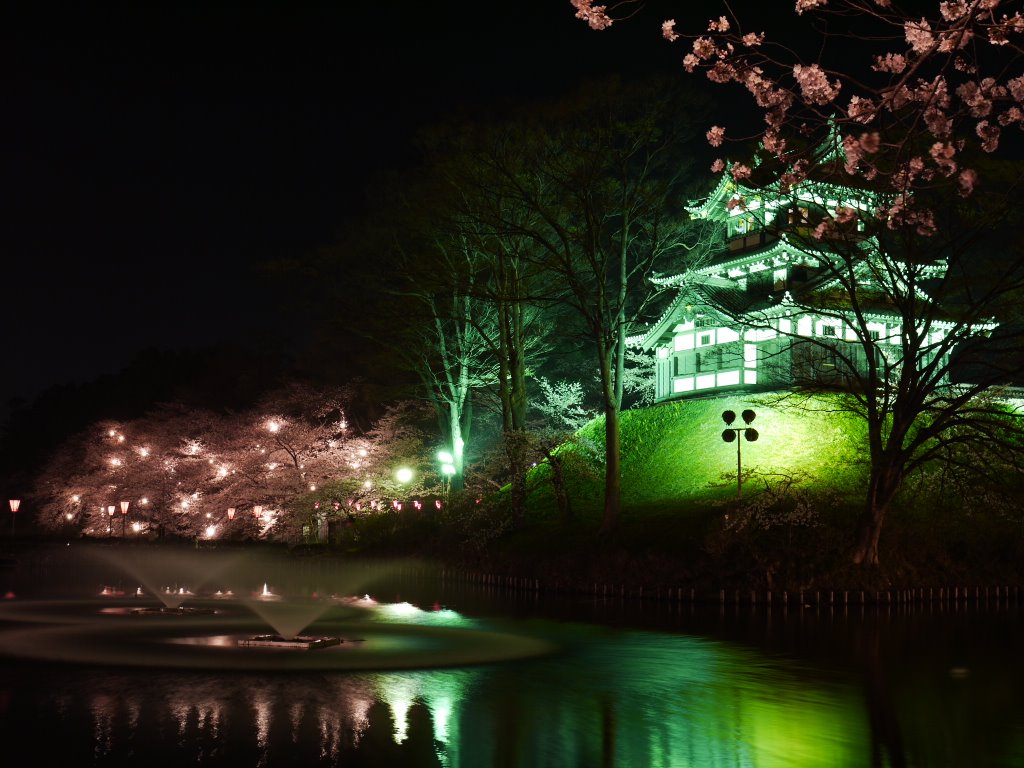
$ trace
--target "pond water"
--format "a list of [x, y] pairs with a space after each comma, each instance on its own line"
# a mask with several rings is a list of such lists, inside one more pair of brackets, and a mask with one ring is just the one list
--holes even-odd
[[[556, 596], [524, 590], [485, 589], [408, 563], [329, 564], [221, 553], [94, 550], [77, 546], [23, 554], [0, 575], [0, 743], [5, 765], [274, 766], [626, 767], [783, 766], [1024, 766], [1024, 624], [1017, 598], [983, 601], [935, 600], [909, 605], [755, 607]], [[337, 645], [320, 649], [240, 647], [238, 639], [279, 630], [341, 639]]]

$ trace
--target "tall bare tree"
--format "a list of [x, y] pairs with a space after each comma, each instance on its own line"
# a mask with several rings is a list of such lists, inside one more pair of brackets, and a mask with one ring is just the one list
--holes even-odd
[[692, 118], [702, 106], [696, 97], [664, 82], [631, 84], [615, 79], [592, 85], [548, 108], [539, 108], [528, 118], [509, 123], [494, 133], [483, 161], [495, 186], [492, 198], [502, 204], [491, 207], [494, 230], [530, 243], [529, 256], [548, 276], [545, 301], [561, 303], [572, 310], [574, 333], [586, 339], [593, 351], [600, 383], [605, 429], [606, 453], [605, 500], [602, 531], [607, 534], [617, 527], [621, 506], [619, 415], [623, 400], [627, 334], [633, 325], [647, 317], [657, 302], [648, 277], [669, 262], [701, 258], [712, 244], [697, 233], [701, 225], [689, 222], [684, 210], [694, 131]]

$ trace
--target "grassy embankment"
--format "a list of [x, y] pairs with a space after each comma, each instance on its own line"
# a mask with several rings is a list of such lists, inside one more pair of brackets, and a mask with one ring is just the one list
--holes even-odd
[[[812, 411], [748, 397], [692, 400], [625, 412], [622, 421], [622, 515], [614, 535], [600, 536], [604, 469], [575, 448], [567, 459], [573, 515], [568, 521], [559, 515], [546, 465], [539, 466], [530, 477], [529, 511], [524, 527], [513, 527], [503, 504], [467, 505], [440, 519], [385, 523], [392, 546], [412, 549], [493, 574], [510, 574], [557, 587], [587, 589], [693, 590], [708, 596], [721, 590], [884, 589], [1020, 584], [1024, 551], [1021, 521], [1004, 512], [997, 513], [920, 477], [908, 482], [882, 533], [882, 568], [855, 568], [849, 564], [849, 552], [862, 503], [866, 476], [863, 423], [828, 407], [827, 401]], [[736, 497], [737, 444], [722, 441], [723, 410], [755, 409], [759, 440], [742, 443], [743, 501]], [[599, 445], [603, 442], [603, 423], [599, 419], [580, 433]], [[366, 529], [361, 550], [383, 540], [385, 531]]]

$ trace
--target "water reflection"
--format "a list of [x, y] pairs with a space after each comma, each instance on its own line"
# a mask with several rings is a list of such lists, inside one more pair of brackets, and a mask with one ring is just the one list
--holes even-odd
[[[19, 601], [0, 607], [0, 742], [5, 765], [148, 766], [444, 766], [448, 768], [602, 766], [633, 768], [823, 766], [831, 768], [1024, 765], [1024, 670], [1018, 655], [1024, 636], [1017, 604], [984, 610], [894, 610], [698, 611], [654, 605], [632, 614], [595, 604], [499, 605], [496, 598], [486, 610], [451, 610], [431, 601], [364, 600], [381, 641], [366, 652], [411, 653], [401, 646], [420, 631], [432, 650], [453, 642], [492, 645], [510, 638], [547, 651], [508, 655], [489, 653], [433, 666], [429, 650], [409, 667], [343, 669], [322, 661], [312, 668], [280, 663], [282, 651], [247, 657], [231, 641], [254, 617], [224, 600], [213, 615], [148, 619], [105, 613], [96, 601], [40, 604]], [[145, 642], [111, 637], [110, 626], [141, 626]], [[340, 659], [341, 650], [323, 649], [299, 658]], [[259, 658], [258, 666], [219, 664], [221, 658]], [[448, 605], [470, 604], [470, 595], [447, 593]], [[36, 655], [15, 649], [16, 642], [36, 643]], [[117, 657], [138, 652], [147, 664]], [[330, 621], [352, 621], [347, 613]]]
[[554, 657], [460, 669], [317, 675], [216, 675], [182, 672], [135, 672], [120, 670], [62, 670], [57, 686], [50, 668], [6, 675], [0, 683], [4, 744], [20, 744], [40, 718], [63, 737], [36, 756], [109, 766], [139, 760], [158, 765], [233, 765], [650, 766], [858, 766], [870, 764], [871, 729], [856, 680], [834, 677], [725, 643], [685, 636], [533, 622], [529, 631], [546, 633], [565, 650]]

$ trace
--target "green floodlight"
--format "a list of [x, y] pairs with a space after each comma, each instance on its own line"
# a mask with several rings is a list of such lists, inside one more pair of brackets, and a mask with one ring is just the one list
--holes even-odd
[[397, 470], [395, 474], [396, 479], [401, 483], [406, 483], [412, 480], [413, 476], [413, 470], [406, 467], [402, 467]]
[[442, 464], [449, 465], [454, 464], [454, 457], [450, 452], [446, 451], [441, 451], [437, 453], [437, 458]]
[[455, 466], [451, 463], [444, 463], [441, 468], [442, 473], [447, 476], [451, 476], [456, 474], [456, 470]]

